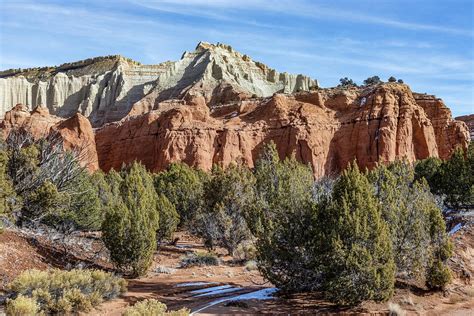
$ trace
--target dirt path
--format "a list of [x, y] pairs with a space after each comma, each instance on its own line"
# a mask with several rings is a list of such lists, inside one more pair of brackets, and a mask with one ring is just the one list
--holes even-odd
[[[235, 297], [270, 288], [271, 284], [265, 284], [258, 271], [248, 271], [242, 266], [235, 266], [229, 265], [229, 258], [223, 258], [227, 263], [218, 266], [196, 267], [182, 269], [177, 267], [183, 255], [188, 251], [203, 251], [202, 245], [194, 239], [182, 238], [176, 247], [166, 247], [155, 258], [155, 271], [157, 267], [173, 268], [172, 274], [163, 274], [151, 272], [147, 277], [129, 281], [129, 291], [122, 297], [102, 304], [99, 310], [94, 311], [91, 315], [102, 315], [119, 316], [127, 306], [146, 298], [154, 298], [166, 304], [170, 310], [176, 310], [184, 307], [191, 310], [196, 315], [237, 314], [321, 314], [325, 313], [371, 315], [381, 314], [385, 315], [388, 311], [388, 302], [379, 304], [368, 302], [357, 308], [349, 309], [337, 307], [325, 301], [319, 293], [294, 295], [287, 297], [276, 297], [270, 300], [251, 299], [235, 302]], [[432, 293], [420, 292], [416, 295], [412, 290], [399, 288], [391, 301], [399, 305], [408, 315], [474, 315], [474, 289], [457, 280], [446, 294], [440, 293]], [[463, 256], [472, 249], [470, 244], [472, 236], [464, 231], [455, 235], [455, 240], [461, 240], [464, 247], [456, 256]]]
[[[221, 257], [223, 264], [216, 266], [177, 268], [183, 257], [188, 251], [204, 251], [202, 244], [191, 238], [181, 238], [177, 245], [165, 247], [155, 256], [154, 266], [146, 277], [129, 281], [128, 292], [121, 297], [104, 303], [89, 314], [119, 316], [126, 307], [146, 298], [154, 298], [166, 304], [171, 311], [186, 307], [198, 315], [235, 314], [325, 314], [329, 313], [344, 314], [357, 314], [386, 315], [388, 311], [388, 302], [379, 304], [368, 302], [357, 308], [349, 309], [337, 307], [325, 301], [320, 293], [294, 295], [286, 297], [278, 296], [270, 300], [252, 299], [234, 301], [239, 296], [271, 289], [271, 284], [265, 284], [258, 271], [248, 271], [243, 265], [234, 265], [227, 256]], [[398, 287], [391, 302], [398, 304], [409, 315], [474, 315], [474, 287], [459, 276], [465, 271], [472, 274], [474, 255], [474, 231], [464, 228], [452, 236], [456, 250], [455, 255], [451, 260], [451, 267], [455, 274], [455, 281], [446, 292], [431, 293]], [[7, 231], [0, 235], [0, 275], [10, 279], [23, 270], [31, 268], [43, 269], [58, 266], [52, 258], [52, 254], [26, 238]]]

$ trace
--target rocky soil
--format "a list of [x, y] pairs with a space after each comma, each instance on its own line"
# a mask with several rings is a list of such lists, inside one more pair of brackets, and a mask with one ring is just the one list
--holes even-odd
[[[329, 313], [367, 315], [387, 314], [390, 304], [397, 304], [409, 315], [468, 315], [474, 307], [474, 288], [468, 276], [474, 274], [474, 231], [472, 222], [464, 222], [463, 227], [451, 235], [455, 246], [455, 256], [449, 261], [454, 274], [454, 282], [443, 292], [429, 292], [413, 285], [398, 283], [395, 295], [389, 302], [381, 303], [367, 302], [356, 308], [349, 309], [334, 306], [323, 299], [320, 293], [285, 296], [277, 295], [271, 296], [274, 291], [272, 285], [265, 282], [256, 270], [250, 270], [241, 264], [236, 264], [227, 256], [220, 257], [222, 263], [218, 266], [179, 268], [180, 262], [185, 254], [194, 251], [204, 251], [202, 243], [197, 239], [183, 232], [175, 234], [180, 239], [176, 245], [165, 245], [156, 253], [154, 263], [148, 275], [139, 279], [129, 280], [128, 292], [121, 297], [104, 303], [89, 315], [119, 315], [129, 305], [146, 298], [155, 298], [165, 303], [172, 309], [188, 308], [200, 315], [211, 314], [302, 314]], [[22, 271], [30, 268], [45, 269], [56, 267], [65, 269], [75, 267], [96, 267], [111, 269], [96, 234], [77, 234], [64, 238], [59, 234], [40, 232], [6, 230], [0, 237], [0, 274], [3, 286]]]

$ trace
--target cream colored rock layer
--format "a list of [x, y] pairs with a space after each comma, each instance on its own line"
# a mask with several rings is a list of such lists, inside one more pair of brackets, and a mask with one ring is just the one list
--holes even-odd
[[27, 72], [4, 75], [0, 80], [0, 117], [19, 103], [26, 105], [30, 110], [40, 105], [47, 107], [51, 113], [63, 117], [69, 117], [78, 112], [89, 118], [93, 126], [100, 126], [105, 123], [119, 120], [128, 114], [134, 105], [139, 114], [155, 109], [159, 102], [172, 99], [182, 99], [188, 94], [202, 94], [210, 106], [249, 98], [253, 96], [266, 97], [276, 92], [292, 93], [298, 91], [306, 91], [318, 85], [317, 81], [305, 76], [280, 73], [237, 52], [229, 46], [221, 44], [214, 45], [206, 43], [199, 43], [194, 52], [185, 52], [179, 61], [162, 63], [157, 65], [142, 65], [125, 58], [115, 56], [92, 59], [97, 62], [97, 67], [90, 63], [73, 62], [69, 69], [64, 67], [50, 68], [33, 76]]

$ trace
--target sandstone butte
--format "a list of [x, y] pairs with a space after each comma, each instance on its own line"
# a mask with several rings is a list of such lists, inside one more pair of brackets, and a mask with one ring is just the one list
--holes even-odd
[[10, 132], [15, 129], [28, 131], [36, 139], [44, 138], [51, 135], [61, 138], [65, 150], [76, 150], [79, 154], [80, 165], [93, 172], [99, 169], [94, 133], [91, 125], [88, 119], [78, 113], [67, 119], [62, 119], [50, 114], [47, 108], [39, 106], [30, 112], [25, 106], [18, 104], [10, 111], [6, 113], [4, 119], [0, 124], [3, 134], [3, 139], [7, 138]]
[[457, 117], [454, 119], [465, 122], [468, 127], [470, 134], [471, 141], [474, 141], [474, 114], [469, 114], [471, 115], [466, 115]]
[[118, 169], [125, 163], [140, 160], [150, 169], [156, 171], [163, 170], [171, 163], [180, 161], [204, 170], [210, 170], [213, 164], [228, 165], [234, 162], [241, 162], [253, 167], [263, 145], [270, 141], [275, 141], [281, 158], [293, 155], [300, 161], [311, 165], [317, 177], [338, 172], [355, 158], [362, 167], [373, 167], [379, 162], [389, 162], [398, 159], [405, 159], [411, 162], [429, 157], [448, 158], [456, 146], [468, 147], [469, 134], [465, 124], [452, 119], [450, 111], [441, 100], [431, 96], [412, 93], [406, 84], [388, 83], [366, 88], [328, 89], [292, 94], [276, 94], [268, 98], [245, 100], [221, 106], [210, 110], [202, 96], [188, 96], [182, 105], [174, 105], [168, 110], [169, 104], [162, 104], [163, 110], [155, 110], [142, 114], [128, 117], [119, 122], [108, 124], [96, 130], [96, 141], [100, 167], [104, 170]]
[[[2, 126], [5, 136], [14, 128], [29, 129], [37, 138], [49, 133], [57, 133], [63, 138], [66, 149], [85, 148], [86, 154], [81, 156], [81, 163], [92, 171], [98, 168], [107, 171], [138, 160], [155, 172], [162, 170], [174, 162], [184, 162], [199, 169], [210, 170], [213, 164], [227, 166], [232, 163], [244, 163], [252, 168], [265, 142], [274, 141], [282, 158], [294, 155], [300, 161], [311, 165], [317, 177], [337, 173], [355, 158], [361, 167], [372, 167], [379, 163], [405, 159], [411, 162], [429, 157], [448, 158], [457, 146], [467, 147], [469, 140], [469, 130], [464, 122], [454, 120], [442, 100], [430, 95], [415, 93], [405, 84], [389, 83], [360, 87], [318, 88], [317, 81], [305, 76], [280, 73], [237, 52], [227, 45], [200, 43], [194, 52], [184, 54], [180, 61], [145, 66], [121, 57], [97, 58], [50, 68], [21, 71], [12, 70], [0, 73], [0, 108], [7, 110]], [[18, 100], [26, 102], [25, 106], [11, 104]], [[46, 107], [38, 106], [39, 102], [46, 102]]]

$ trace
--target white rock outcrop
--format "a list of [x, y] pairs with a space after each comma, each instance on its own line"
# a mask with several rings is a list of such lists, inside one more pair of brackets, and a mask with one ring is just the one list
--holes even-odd
[[213, 105], [255, 96], [262, 97], [270, 96], [276, 92], [289, 93], [308, 90], [312, 87], [318, 85], [317, 81], [305, 76], [280, 73], [233, 50], [230, 46], [221, 44], [216, 45], [200, 42], [194, 52], [185, 52], [179, 61], [162, 63], [157, 65], [143, 65], [119, 56], [101, 57], [54, 67], [0, 72], [0, 117], [19, 103], [26, 105], [30, 110], [40, 105], [46, 106], [52, 114], [63, 117], [69, 117], [78, 112], [89, 118], [94, 127], [105, 123], [119, 120], [128, 114], [134, 105], [142, 112], [156, 108], [159, 102], [171, 99], [182, 99], [188, 94], [198, 93], [204, 96], [208, 104]]

